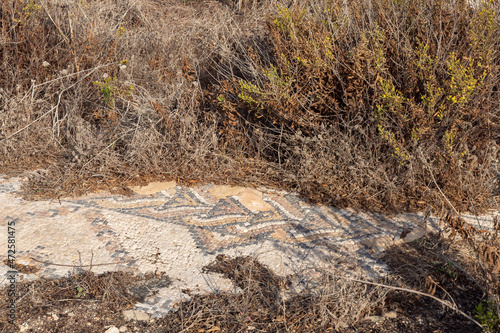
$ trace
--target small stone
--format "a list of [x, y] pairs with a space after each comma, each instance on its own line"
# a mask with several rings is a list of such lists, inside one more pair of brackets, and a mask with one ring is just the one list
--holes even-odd
[[384, 319], [384, 317], [380, 316], [369, 316], [365, 318], [367, 319], [373, 322], [373, 323], [377, 323], [383, 321]]
[[214, 196], [219, 199], [225, 199], [233, 196], [237, 197], [240, 203], [244, 206], [250, 210], [260, 212], [269, 211], [273, 211], [273, 209], [268, 203], [263, 200], [263, 195], [260, 191], [250, 188], [239, 187], [237, 186], [219, 185], [208, 190]]
[[74, 312], [70, 312], [66, 315], [68, 315], [68, 317], [74, 317], [75, 316]]
[[154, 182], [150, 183], [146, 186], [132, 186], [131, 189], [137, 194], [142, 195], [146, 195], [158, 193], [160, 192], [168, 195], [172, 195], [176, 193], [176, 186], [177, 186], [176, 182], [172, 181], [170, 182]]
[[276, 229], [272, 235], [273, 238], [279, 240], [286, 240], [287, 236], [286, 231], [281, 228], [277, 229]]
[[393, 244], [391, 237], [377, 237], [379, 238], [374, 238], [363, 240], [360, 243], [368, 248], [373, 250], [375, 251], [382, 252]]
[[59, 316], [56, 314], [52, 314], [52, 317], [54, 321], [55, 321], [59, 320]]
[[397, 313], [395, 311], [391, 311], [386, 313], [385, 312], [384, 317], [389, 318], [395, 318], [397, 317]]
[[410, 232], [404, 237], [404, 241], [407, 243], [410, 243], [425, 236], [426, 232], [425, 229], [421, 228], [416, 228]]
[[150, 319], [148, 314], [145, 312], [137, 310], [124, 310], [123, 313], [124, 319], [127, 321], [133, 320], [142, 321], [147, 321]]
[[117, 327], [113, 326], [109, 327], [105, 332], [106, 333], [119, 333], [120, 331]]
[[49, 65], [51, 64], [46, 61], [45, 60], [42, 64], [43, 67], [46, 67], [51, 66]]
[[19, 326], [19, 332], [27, 332], [30, 328], [28, 324], [27, 323], [23, 323], [23, 324]]
[[119, 332], [123, 333], [126, 332], [128, 331], [126, 330], [128, 330], [126, 326], [122, 326], [119, 328]]

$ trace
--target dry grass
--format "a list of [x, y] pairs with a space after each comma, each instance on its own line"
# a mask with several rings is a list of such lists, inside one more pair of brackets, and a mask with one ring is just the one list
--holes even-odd
[[[81, 193], [97, 187], [125, 189], [127, 185], [156, 178], [271, 185], [295, 189], [314, 200], [341, 205], [362, 206], [377, 210], [414, 210], [428, 205], [445, 206], [438, 186], [460, 210], [470, 209], [470, 199], [481, 210], [496, 204], [494, 196], [498, 186], [498, 105], [497, 100], [498, 42], [494, 34], [499, 10], [491, 4], [491, 27], [480, 14], [460, 2], [455, 5], [464, 10], [452, 10], [437, 0], [433, 5], [384, 2], [357, 2], [347, 5], [302, 1], [294, 7], [270, 2], [142, 1], [112, 2], [3, 1], [2, 6], [2, 57], [0, 133], [1, 171], [44, 168], [30, 178], [26, 192], [34, 197]], [[445, 68], [453, 51], [466, 71], [468, 58], [476, 60], [472, 79], [477, 80], [484, 66], [486, 75], [483, 84], [459, 106], [447, 100], [450, 69]], [[383, 82], [390, 82], [397, 88], [393, 96], [384, 95]], [[454, 74], [456, 80], [467, 81], [467, 72]], [[419, 50], [419, 45], [428, 45], [427, 56]], [[460, 42], [462, 34], [475, 45]], [[447, 90], [439, 96], [432, 92], [438, 88]], [[381, 107], [390, 117], [374, 112]], [[248, 91], [254, 84], [262, 93]], [[477, 68], [480, 57], [486, 65]], [[245, 93], [258, 104], [244, 99]], [[400, 95], [409, 102], [397, 102]], [[296, 36], [285, 33], [294, 29]], [[435, 184], [428, 180], [435, 174]], [[411, 140], [417, 134], [418, 144]], [[424, 112], [435, 114], [430, 119]]]
[[[413, 211], [432, 205], [434, 210], [481, 211], [497, 207], [500, 190], [500, 101], [498, 97], [500, 70], [500, 6], [494, 0], [473, 6], [462, 0], [404, 1], [386, 0], [333, 1], [319, 0], [281, 1], [214, 1], [148, 0], [126, 1], [0, 0], [0, 173], [31, 172], [23, 190], [30, 198], [55, 197], [103, 188], [127, 193], [129, 185], [159, 179], [173, 179], [182, 183], [207, 182], [272, 186], [295, 190], [315, 201], [342, 206], [351, 206], [380, 211]], [[491, 274], [498, 273], [498, 239], [492, 233], [483, 243], [469, 243], [486, 264], [480, 274], [489, 288], [498, 284]], [[476, 236], [461, 232], [467, 227], [452, 218], [448, 224], [468, 240]]]
[[114, 188], [126, 193], [126, 185], [163, 177], [186, 182], [201, 181], [271, 185], [296, 190], [315, 201], [339, 205], [360, 206], [375, 210], [416, 210], [432, 203], [436, 208], [447, 207], [441, 192], [460, 210], [470, 210], [472, 200], [479, 211], [495, 205], [498, 192], [498, 71], [499, 67], [498, 9], [494, 3], [476, 10], [459, 1], [452, 8], [442, 1], [424, 2], [362, 1], [349, 3], [300, 1], [295, 4], [251, 1], [235, 2], [193, 1], [71, 2], [34, 1], [2, 1], [2, 56], [0, 132], [1, 170], [43, 169], [30, 177], [25, 192], [33, 197], [81, 193], [96, 188]]
[[[227, 78], [234, 71], [242, 72], [245, 50], [243, 44], [262, 29], [263, 16], [236, 15], [231, 8], [218, 2], [192, 3], [184, 4], [180, 1], [138, 1], [127, 3], [92, 1], [66, 4], [55, 2], [16, 2], [5, 1], [2, 5], [3, 68], [0, 80], [2, 86], [0, 123], [1, 129], [2, 172], [22, 167], [29, 169], [45, 164], [47, 170], [32, 177], [29, 184], [32, 191], [55, 195], [88, 190], [92, 186], [111, 187], [150, 176], [162, 175], [169, 178], [198, 179], [221, 179], [228, 174], [235, 178], [240, 176], [233, 152], [227, 150], [217, 134], [217, 115], [201, 112], [204, 93], [199, 83], [216, 82], [221, 75]], [[259, 4], [259, 13], [265, 15], [266, 9]], [[32, 14], [24, 14], [31, 7]]]
[[341, 205], [353, 205], [379, 209], [404, 210], [422, 208], [423, 204], [446, 205], [440, 192], [444, 192], [458, 210], [470, 210], [470, 199], [480, 208], [496, 204], [492, 198], [498, 169], [498, 89], [499, 42], [494, 36], [499, 32], [498, 10], [493, 3], [474, 10], [461, 1], [451, 8], [442, 1], [427, 2], [367, 1], [322, 3], [310, 1], [290, 8], [280, 6], [278, 15], [269, 23], [275, 58], [269, 59], [254, 55], [260, 75], [258, 79], [237, 78], [222, 84], [216, 94], [229, 118], [228, 125], [246, 138], [245, 145], [253, 148], [252, 154], [275, 164], [285, 184], [316, 200]]
[[[462, 315], [428, 297], [415, 294], [412, 290], [420, 291], [456, 305], [464, 313], [472, 316], [474, 308], [481, 300], [481, 289], [470, 281], [470, 277], [457, 267], [447, 265], [450, 260], [471, 273], [478, 264], [467, 255], [468, 245], [435, 237], [426, 237], [418, 242], [389, 249], [383, 258], [394, 272], [378, 285], [344, 278], [346, 272], [324, 272], [316, 282], [298, 293], [292, 292], [288, 287], [293, 276], [280, 277], [253, 258], [247, 257], [232, 258], [221, 256], [203, 269], [205, 273], [220, 274], [231, 280], [238, 291], [206, 295], [192, 295], [191, 300], [179, 304], [177, 311], [169, 313], [164, 317], [144, 322], [125, 322], [121, 311], [130, 308], [157, 290], [170, 284], [170, 279], [162, 273], [136, 276], [121, 272], [106, 273], [98, 276], [89, 271], [56, 280], [25, 281], [18, 283], [17, 324], [24, 323], [34, 331], [49, 332], [60, 330], [67, 332], [89, 332], [102, 331], [112, 325], [119, 327], [125, 325], [130, 331], [149, 332], [260, 332], [393, 332], [397, 331], [412, 332], [442, 331], [465, 332], [480, 332], [481, 328]], [[6, 307], [2, 305], [0, 329], [11, 329], [4, 320]], [[8, 288], [1, 288], [0, 295], [6, 293]], [[374, 322], [369, 318], [379, 318], [382, 322]], [[434, 281], [431, 289], [426, 281]], [[390, 311], [396, 316], [386, 316]], [[8, 296], [1, 299], [7, 302]]]

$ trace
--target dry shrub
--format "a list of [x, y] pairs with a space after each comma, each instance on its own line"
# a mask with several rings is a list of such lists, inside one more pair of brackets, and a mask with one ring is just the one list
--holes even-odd
[[411, 210], [444, 205], [442, 191], [459, 210], [468, 210], [472, 201], [479, 210], [494, 206], [498, 185], [499, 104], [498, 93], [500, 27], [497, 3], [487, 2], [474, 8], [463, 1], [397, 1], [387, 0], [345, 1], [307, 0], [277, 3], [260, 1], [89, 1], [64, 3], [59, 1], [2, 1], [0, 17], [3, 44], [0, 83], [0, 157], [2, 172], [18, 167], [26, 169], [48, 168], [30, 176], [27, 192], [57, 195], [82, 192], [98, 187], [119, 187], [160, 177], [180, 180], [272, 185], [296, 190], [316, 201], [339, 205], [363, 206], [375, 210]]
[[[468, 241], [446, 238], [436, 234], [429, 234], [424, 237], [409, 244], [395, 245], [387, 250], [382, 259], [392, 270], [391, 278], [392, 284], [408, 290], [420, 291], [449, 303], [447, 309], [450, 316], [455, 306], [462, 311], [462, 317], [469, 316], [470, 327], [464, 330], [477, 330], [478, 326], [486, 325], [488, 321], [476, 315], [478, 307], [486, 297], [494, 303], [489, 303], [497, 307], [498, 299], [488, 297], [493, 295], [487, 293], [497, 290], [494, 284], [487, 280], [482, 265], [477, 259], [474, 249]], [[419, 303], [425, 308], [429, 308], [434, 301], [417, 296], [410, 301], [407, 294], [392, 293], [385, 298], [388, 303], [396, 302], [402, 308], [407, 308], [412, 315], [420, 315], [412, 309], [414, 303]], [[446, 320], [442, 315], [447, 311], [440, 312], [438, 305], [431, 312], [435, 317], [448, 323], [447, 329], [458, 331], [463, 327], [464, 323], [452, 328], [451, 319]], [[473, 325], [472, 321], [476, 321]]]
[[485, 327], [485, 331], [495, 332], [499, 330], [500, 314], [499, 310], [500, 306], [499, 292], [500, 284], [500, 246], [499, 237], [500, 225], [498, 216], [493, 216], [493, 229], [479, 229], [466, 221], [454, 212], [448, 212], [440, 218], [444, 226], [444, 232], [448, 234], [446, 238], [441, 235], [428, 235], [412, 244], [392, 247], [384, 255], [383, 259], [393, 270], [394, 276], [399, 277], [397, 282], [407, 288], [426, 291], [441, 298], [463, 306]]
[[232, 280], [233, 284], [241, 290], [237, 293], [223, 293], [205, 296], [195, 295], [191, 300], [182, 304], [177, 312], [168, 314], [162, 321], [164, 331], [177, 331], [187, 327], [192, 331], [217, 330], [235, 332], [253, 329], [272, 332], [327, 331], [354, 323], [377, 310], [382, 306], [387, 291], [380, 288], [361, 284], [327, 275], [313, 289], [304, 291], [296, 295], [288, 295], [288, 278], [278, 276], [253, 258], [247, 257], [230, 258], [222, 255], [215, 261], [204, 268], [204, 272], [219, 273]]
[[487, 309], [496, 315], [496, 329], [500, 330], [498, 323], [500, 323], [500, 259], [500, 221], [498, 216], [494, 216], [493, 221], [493, 230], [481, 230], [476, 228], [457, 215], [449, 213], [443, 219], [447, 231], [449, 231], [452, 238], [459, 236], [462, 240], [466, 242], [471, 251], [469, 260], [473, 259], [475, 264], [470, 273], [481, 287], [485, 295], [483, 295], [489, 303], [487, 303]]
[[236, 70], [241, 76], [252, 70], [245, 68], [243, 43], [261, 31], [268, 3], [245, 2], [242, 11], [258, 10], [261, 16], [236, 15], [231, 7], [216, 2], [148, 1], [113, 2], [105, 1], [64, 2], [31, 0], [13, 2], [3, 1], [1, 9], [2, 49], [0, 111], [0, 159], [3, 173], [17, 166], [22, 169], [47, 168], [31, 175], [26, 188], [29, 194], [39, 196], [79, 193], [98, 187], [115, 187], [160, 176], [173, 179], [181, 178], [185, 180], [241, 178], [237, 161], [231, 158], [242, 154], [228, 152], [217, 131], [217, 119], [214, 114], [204, 112], [204, 86], [230, 76]]
[[[421, 208], [428, 202], [443, 204], [441, 189], [460, 210], [470, 209], [471, 199], [483, 209], [496, 203], [491, 198], [496, 186], [499, 136], [498, 100], [499, 50], [499, 9], [497, 3], [487, 2], [475, 9], [462, 0], [451, 4], [445, 1], [381, 1], [334, 1], [300, 2], [293, 7], [278, 6], [278, 13], [269, 23], [274, 54], [270, 61], [254, 55], [255, 63], [260, 69], [260, 78], [253, 80], [239, 78], [223, 83], [215, 95], [223, 113], [232, 115], [230, 125], [247, 137], [246, 145], [259, 147], [258, 156], [276, 165], [288, 185], [311, 197], [325, 202], [399, 210]], [[264, 134], [256, 136], [255, 123]]]
[[99, 301], [104, 303], [111, 309], [117, 310], [124, 307], [128, 307], [137, 302], [144, 301], [128, 289], [130, 285], [139, 283], [144, 278], [123, 272], [110, 272], [98, 275], [91, 272], [82, 272], [77, 274], [57, 280], [40, 279], [28, 282], [24, 281], [18, 284], [17, 289], [18, 294], [23, 296], [16, 304], [17, 308], [19, 312], [25, 311], [29, 313], [30, 309], [33, 315], [41, 313], [51, 305], [59, 304], [59, 302], [65, 302], [69, 304], [85, 301]]
[[1, 288], [0, 293], [2, 306], [0, 313], [4, 319], [0, 320], [0, 326], [4, 332], [17, 332], [21, 330], [20, 326], [29, 327], [30, 331], [47, 332], [52, 332], [60, 330], [67, 332], [90, 332], [101, 331], [113, 324], [126, 323], [123, 318], [122, 311], [132, 307], [139, 302], [143, 302], [159, 288], [167, 286], [171, 281], [162, 273], [156, 274], [134, 275], [129, 272], [108, 272], [97, 275], [80, 267], [74, 267], [78, 273], [58, 279], [42, 279], [18, 281], [15, 288], [16, 300], [16, 318], [13, 325], [8, 320], [8, 309], [7, 304], [12, 297], [8, 292], [8, 288]]

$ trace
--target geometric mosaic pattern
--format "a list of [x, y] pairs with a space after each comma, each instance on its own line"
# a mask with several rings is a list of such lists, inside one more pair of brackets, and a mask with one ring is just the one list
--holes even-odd
[[[406, 214], [391, 216], [312, 204], [291, 193], [267, 191], [224, 186], [207, 185], [190, 188], [171, 184], [146, 192], [139, 190], [132, 196], [111, 195], [107, 193], [90, 194], [82, 197], [48, 201], [24, 201], [18, 194], [21, 182], [19, 178], [8, 179], [0, 177], [0, 276], [5, 275], [9, 268], [2, 263], [7, 257], [7, 224], [15, 224], [16, 258], [20, 264], [36, 266], [37, 273], [20, 274], [20, 278], [59, 277], [72, 272], [77, 267], [90, 268], [97, 273], [112, 270], [131, 270], [139, 272], [158, 270], [166, 272], [174, 282], [172, 286], [161, 291], [139, 307], [153, 314], [161, 314], [171, 308], [171, 303], [188, 296], [181, 295], [179, 290], [186, 289], [205, 291], [231, 288], [229, 282], [220, 277], [203, 275], [200, 270], [219, 254], [234, 255], [254, 255], [278, 274], [294, 274], [306, 281], [312, 270], [331, 265], [349, 272], [376, 277], [385, 274], [387, 268], [377, 257], [378, 252], [407, 233], [422, 227], [423, 214]], [[483, 222], [477, 219], [479, 223], [490, 223], [486, 218]], [[432, 217], [429, 222], [431, 226], [435, 224]], [[0, 285], [5, 284], [5, 280], [0, 278]]]
[[[195, 239], [198, 247], [211, 254], [218, 253], [225, 249], [256, 243], [265, 238], [272, 238], [276, 230], [282, 230], [286, 233], [274, 237], [283, 242], [299, 244], [307, 246], [326, 239], [338, 238], [341, 243], [345, 241], [356, 241], [375, 236], [388, 236], [390, 232], [414, 227], [417, 220], [395, 223], [378, 214], [370, 214], [348, 209], [344, 210], [309, 205], [292, 195], [263, 195], [263, 199], [273, 209], [266, 211], [255, 212], [247, 208], [235, 197], [216, 199], [209, 195], [206, 186], [196, 189], [176, 187], [174, 195], [161, 193], [153, 198], [149, 196], [135, 196], [129, 197], [109, 196], [66, 202], [70, 203], [74, 212], [82, 207], [93, 208], [96, 214], [104, 210], [112, 211], [134, 217], [142, 217], [162, 223], [169, 223], [187, 226]], [[91, 225], [99, 225], [104, 229], [98, 235], [113, 231], [105, 229], [106, 221], [97, 216]], [[60, 209], [51, 209], [51, 218], [64, 213], [68, 208]]]

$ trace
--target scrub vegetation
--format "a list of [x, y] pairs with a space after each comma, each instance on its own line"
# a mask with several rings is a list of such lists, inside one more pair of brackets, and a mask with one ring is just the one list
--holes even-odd
[[23, 193], [30, 199], [62, 197], [104, 188], [127, 194], [129, 186], [160, 179], [173, 180], [183, 183], [206, 182], [273, 187], [296, 191], [315, 202], [387, 212], [430, 210], [441, 216], [454, 235], [463, 238], [483, 264], [483, 275], [490, 299], [475, 310], [482, 320], [498, 324], [498, 273], [500, 266], [498, 229], [485, 235], [460, 220], [460, 212], [482, 213], [497, 208], [500, 191], [500, 7], [497, 1], [433, 0], [269, 0], [123, 0], [0, 0], [0, 173], [29, 175]]

